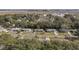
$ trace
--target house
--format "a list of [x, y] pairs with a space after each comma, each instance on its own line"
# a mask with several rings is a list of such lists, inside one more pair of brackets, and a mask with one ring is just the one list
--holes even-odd
[[63, 32], [74, 31], [78, 31], [75, 29], [59, 29], [59, 32]]
[[54, 32], [56, 30], [54, 29], [46, 29], [46, 32]]
[[61, 32], [65, 32], [69, 30], [65, 29], [60, 29], [57, 31]]
[[33, 32], [33, 30], [28, 28], [24, 28], [20, 30], [22, 31], [29, 32]]
[[34, 29], [34, 32], [44, 32], [44, 30], [42, 29]]
[[0, 32], [7, 32], [9, 31], [1, 26], [0, 27]]
[[22, 31], [29, 32], [33, 32], [33, 30], [28, 28], [10, 28], [9, 30], [13, 32]]
[[9, 30], [14, 32], [19, 31], [22, 29], [20, 28], [13, 28], [9, 29]]
[[78, 31], [75, 29], [68, 29], [68, 31]]

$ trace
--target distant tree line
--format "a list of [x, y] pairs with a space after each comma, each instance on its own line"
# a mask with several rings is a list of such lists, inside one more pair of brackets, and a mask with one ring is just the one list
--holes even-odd
[[51, 15], [52, 14], [48, 14], [45, 16], [42, 15], [44, 14], [12, 14], [14, 15], [10, 14], [6, 14], [8, 15], [0, 15], [0, 25], [3, 25], [1, 26], [8, 28], [8, 27], [12, 28], [10, 27], [15, 27], [28, 28], [40, 28], [44, 29], [49, 28], [62, 29], [63, 28], [68, 29], [72, 29], [70, 28], [74, 29], [78, 29], [79, 27], [79, 16], [77, 16], [79, 15], [75, 16], [71, 14], [65, 14], [63, 17]]

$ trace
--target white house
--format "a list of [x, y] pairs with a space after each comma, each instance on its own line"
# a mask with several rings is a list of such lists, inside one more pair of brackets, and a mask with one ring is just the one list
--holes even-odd
[[20, 28], [11, 28], [10, 31], [20, 31], [22, 29]]
[[44, 30], [42, 29], [34, 29], [34, 32], [44, 32]]
[[29, 32], [33, 32], [33, 30], [28, 28], [24, 28], [20, 30], [22, 31]]
[[54, 32], [56, 30], [54, 29], [46, 29], [47, 32]]

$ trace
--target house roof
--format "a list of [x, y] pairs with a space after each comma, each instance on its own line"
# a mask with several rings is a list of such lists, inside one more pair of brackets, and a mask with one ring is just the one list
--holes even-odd
[[56, 31], [56, 29], [46, 29], [46, 31]]
[[22, 28], [11, 28], [11, 30], [20, 30]]
[[42, 29], [34, 29], [34, 31], [45, 31]]
[[75, 29], [58, 29], [61, 31], [78, 31]]

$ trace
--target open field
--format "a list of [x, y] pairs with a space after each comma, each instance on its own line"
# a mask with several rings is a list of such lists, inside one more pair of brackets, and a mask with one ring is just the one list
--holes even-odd
[[[18, 33], [14, 32], [9, 32], [6, 34], [10, 34], [12, 37], [22, 39], [36, 39], [34, 38], [41, 40], [46, 40], [47, 37], [49, 41], [50, 40], [54, 40], [59, 39], [60, 40], [64, 40], [66, 35], [69, 35], [66, 33], [57, 33], [60, 35], [57, 36], [53, 33], [55, 32], [22, 32]], [[0, 32], [0, 34], [1, 34], [1, 33]]]
[[[0, 50], [37, 50], [35, 49], [42, 50], [72, 50], [79, 49], [79, 40], [72, 41], [62, 38], [59, 37], [61, 36], [56, 37], [55, 38], [53, 32], [48, 33], [46, 32], [32, 32], [34, 33], [30, 32], [26, 32], [14, 33], [11, 32], [10, 34], [10, 32], [6, 33], [2, 32], [1, 34], [0, 32]], [[63, 33], [61, 34], [60, 32], [61, 35], [65, 33]], [[63, 37], [62, 35], [61, 37]], [[14, 37], [15, 36], [17, 37]]]

